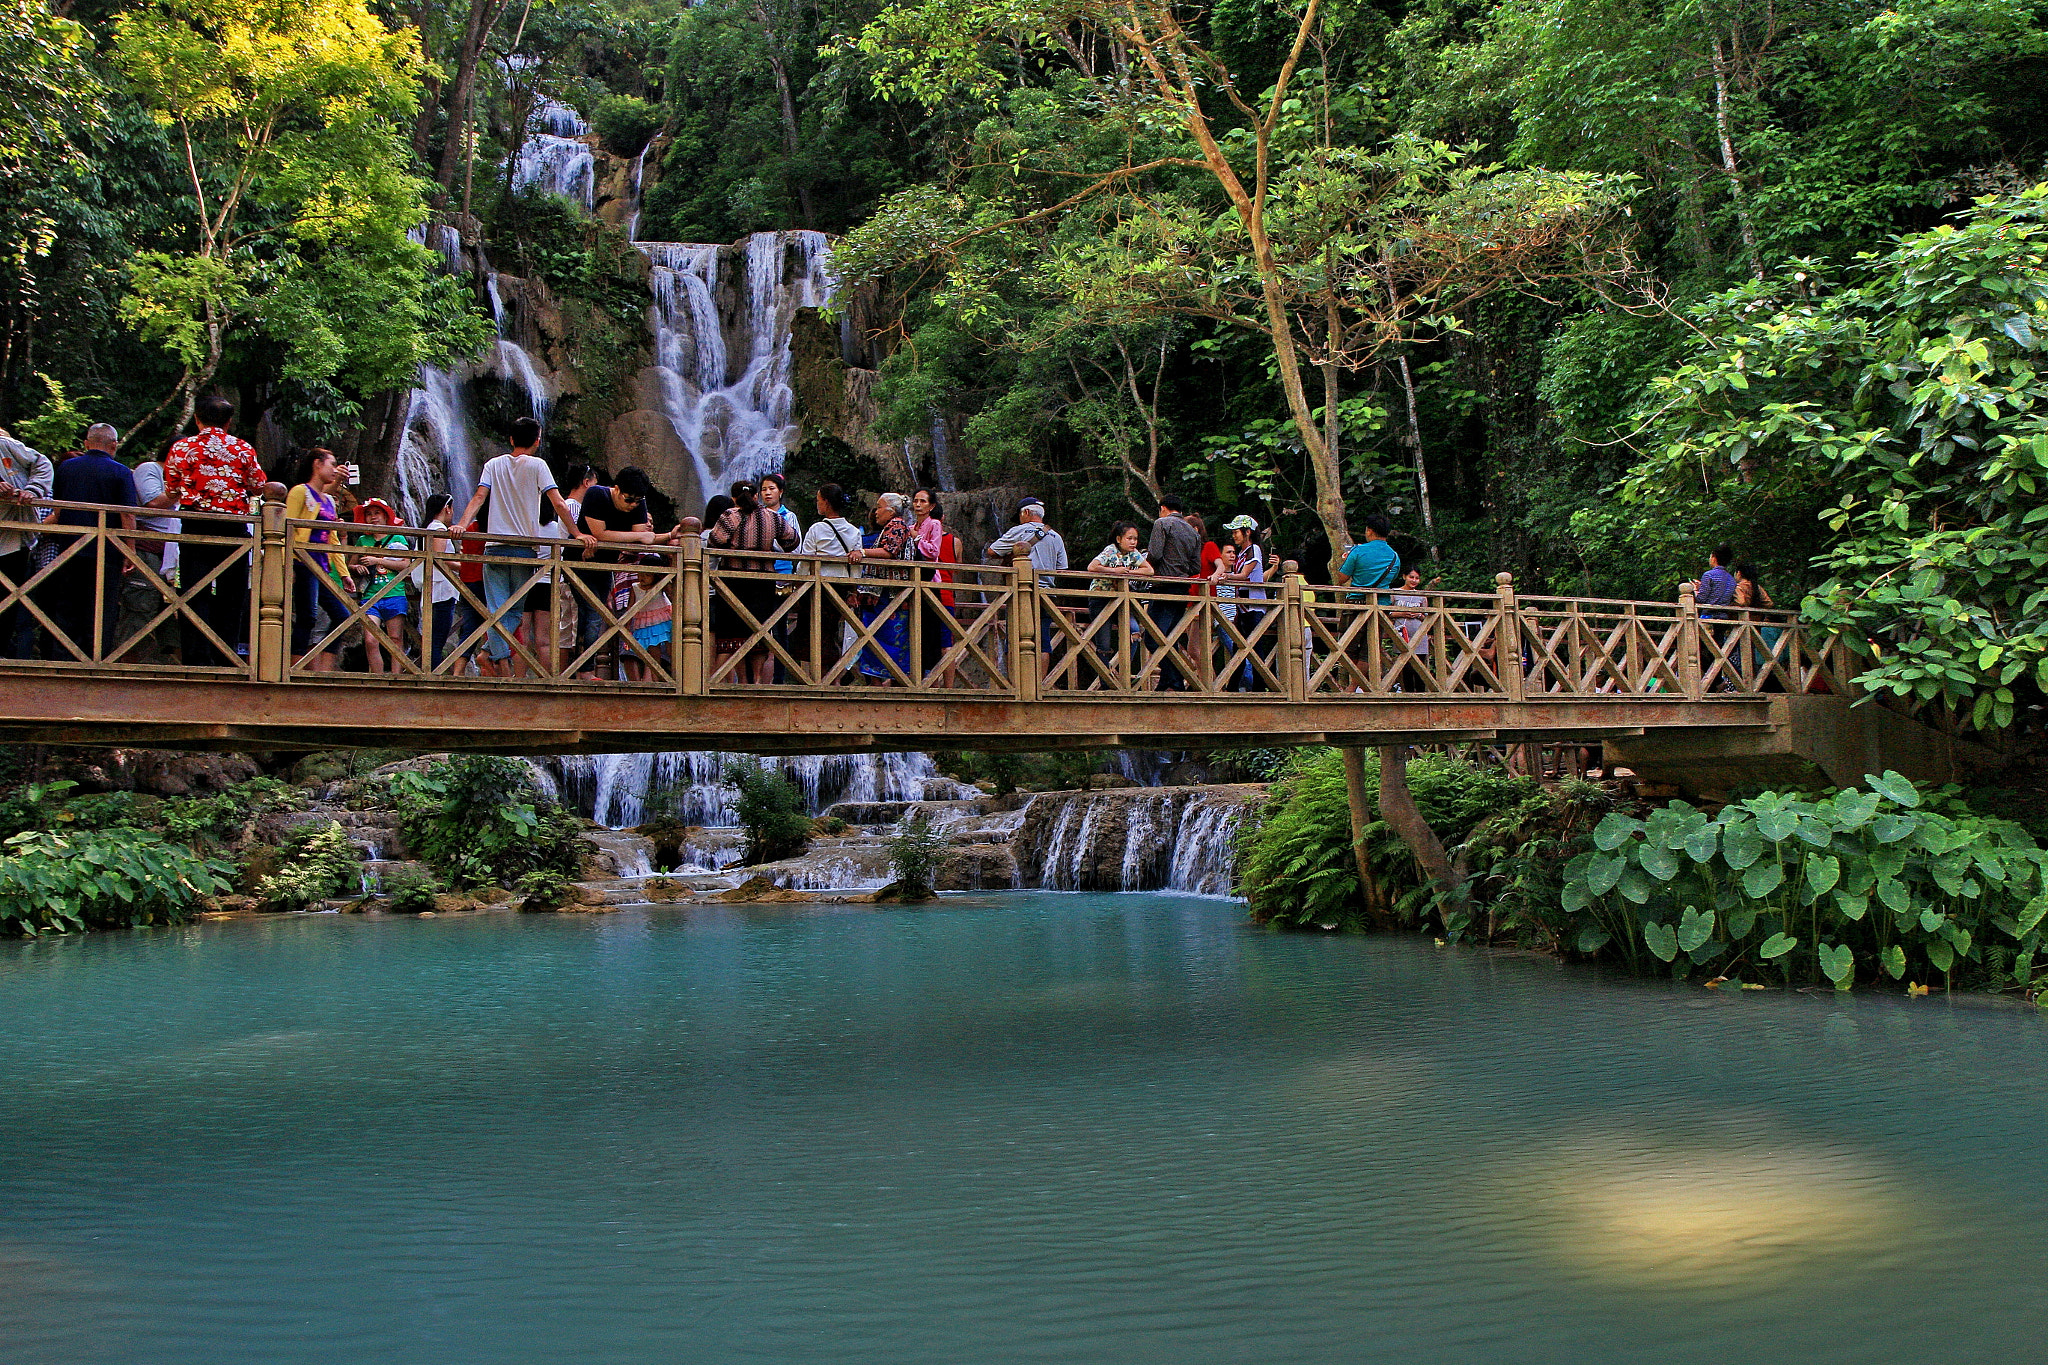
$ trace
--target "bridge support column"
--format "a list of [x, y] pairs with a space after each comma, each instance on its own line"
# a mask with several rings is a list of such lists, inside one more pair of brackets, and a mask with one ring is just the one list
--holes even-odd
[[677, 599], [673, 605], [675, 628], [673, 663], [679, 693], [688, 696], [702, 696], [708, 692], [705, 639], [707, 607], [705, 567], [700, 521], [694, 517], [683, 519], [677, 562]]
[[1041, 698], [1042, 682], [1040, 648], [1040, 614], [1039, 585], [1027, 549], [1021, 545], [1012, 563], [1015, 590], [1010, 618], [1011, 656], [1017, 700], [1036, 701]]
[[290, 660], [285, 605], [291, 582], [291, 549], [285, 523], [284, 486], [272, 482], [264, 487], [258, 509], [258, 533], [256, 547], [256, 606], [253, 635], [253, 665], [257, 681], [282, 683], [287, 680]]
[[1300, 584], [1296, 579], [1299, 567], [1297, 561], [1289, 560], [1282, 563], [1281, 613], [1279, 651], [1280, 681], [1290, 701], [1305, 702], [1308, 698], [1308, 663], [1305, 644], [1307, 625]]

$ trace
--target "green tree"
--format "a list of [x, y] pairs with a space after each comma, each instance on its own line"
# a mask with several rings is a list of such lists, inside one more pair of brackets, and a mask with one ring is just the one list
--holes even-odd
[[352, 395], [403, 384], [420, 363], [476, 349], [486, 338], [450, 282], [429, 275], [432, 255], [406, 237], [426, 217], [422, 182], [410, 173], [400, 122], [417, 107], [421, 58], [412, 32], [388, 30], [359, 0], [313, 0], [287, 9], [243, 0], [166, 0], [122, 15], [114, 24], [113, 57], [157, 122], [171, 132], [187, 173], [186, 246], [137, 252], [131, 263], [124, 319], [177, 360], [182, 374], [164, 406], [178, 403], [181, 422], [218, 371], [238, 328], [280, 352], [282, 371], [338, 416], [353, 412]]
[[1693, 360], [1656, 382], [1646, 423], [1652, 452], [1621, 487], [1649, 526], [1674, 531], [1751, 526], [1818, 508], [1830, 537], [1815, 562], [1829, 577], [1805, 601], [1806, 618], [1821, 631], [1838, 631], [1870, 664], [1859, 680], [1869, 690], [1961, 708], [1978, 726], [2011, 724], [2023, 689], [2048, 687], [2048, 386], [2041, 359], [2048, 322], [2048, 184], [2011, 196], [1986, 198], [1958, 222], [1901, 239], [1891, 250], [1836, 273], [1810, 262], [1718, 297], [1691, 315], [1701, 341]]

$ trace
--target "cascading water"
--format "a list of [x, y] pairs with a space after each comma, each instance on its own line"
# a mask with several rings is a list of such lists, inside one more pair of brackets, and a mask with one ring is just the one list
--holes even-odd
[[[686, 825], [726, 827], [736, 825], [732, 789], [723, 783], [723, 773], [738, 756], [710, 751], [673, 751], [664, 753], [572, 756], [536, 760], [535, 765], [559, 801], [598, 823], [621, 829], [640, 823], [655, 806], [665, 807]], [[786, 757], [764, 760], [796, 784], [813, 815], [836, 803], [959, 799], [979, 794], [974, 789], [941, 776], [929, 755], [920, 753]]]
[[1033, 798], [1020, 831], [1017, 852], [1021, 882], [1053, 890], [1137, 891], [1167, 889], [1205, 895], [1229, 895], [1233, 876], [1235, 833], [1254, 805], [1242, 789], [1152, 788], [1083, 793], [1052, 793]]
[[419, 387], [411, 392], [405, 429], [398, 454], [396, 486], [401, 512], [408, 524], [414, 524], [428, 497], [436, 491], [450, 492], [460, 507], [474, 490], [479, 470], [469, 427], [464, 380], [458, 374], [433, 366], [422, 366]]
[[535, 188], [573, 200], [588, 209], [595, 201], [595, 157], [586, 139], [590, 133], [589, 125], [572, 108], [545, 97], [536, 97], [511, 180], [515, 189]]
[[[636, 243], [650, 261], [651, 323], [665, 414], [691, 460], [697, 488], [683, 491], [686, 506], [733, 481], [780, 470], [802, 435], [794, 416], [794, 392], [791, 382], [792, 323], [797, 309], [824, 306], [832, 297], [828, 241], [821, 232], [789, 231], [753, 234], [738, 247], [662, 242]], [[719, 305], [734, 300], [730, 322]]]
[[496, 366], [504, 382], [525, 396], [532, 416], [544, 422], [553, 400], [551, 388], [531, 356], [515, 339], [517, 319], [513, 309], [503, 298], [500, 273], [493, 271], [486, 276], [486, 293], [498, 335], [496, 346]]

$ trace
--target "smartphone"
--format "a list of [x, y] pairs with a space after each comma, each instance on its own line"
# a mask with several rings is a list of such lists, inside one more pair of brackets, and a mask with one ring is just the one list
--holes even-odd
[[344, 465], [348, 484], [352, 487], [358, 486], [360, 482], [360, 465], [352, 462]]

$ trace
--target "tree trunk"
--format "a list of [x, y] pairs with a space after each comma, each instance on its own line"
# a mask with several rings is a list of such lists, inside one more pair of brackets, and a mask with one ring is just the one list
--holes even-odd
[[1719, 32], [1710, 35], [1715, 99], [1715, 116], [1723, 172], [1728, 184], [1740, 231], [1754, 276], [1761, 281], [1764, 273], [1753, 225], [1749, 216], [1745, 191], [1737, 161], [1733, 140], [1728, 96], [1729, 76], [1724, 44]]
[[1415, 387], [1408, 359], [1405, 354], [1397, 360], [1405, 394], [1410, 443], [1412, 447], [1418, 488], [1420, 514], [1429, 544], [1429, 554], [1432, 562], [1440, 562], [1440, 557], [1419, 420]]
[[[800, 132], [791, 88], [783, 58], [779, 52], [776, 32], [765, 5], [756, 3], [752, 11], [762, 27], [769, 63], [777, 85], [782, 116], [786, 153], [793, 161], [800, 149]], [[788, 178], [797, 195], [804, 227], [815, 228], [815, 220], [808, 185], [796, 174], [793, 165]]]
[[1365, 843], [1365, 832], [1371, 821], [1371, 810], [1365, 778], [1363, 749], [1347, 746], [1340, 749], [1345, 776], [1351, 842], [1361, 889], [1361, 896], [1368, 918], [1378, 927], [1392, 927], [1391, 917], [1370, 865]]
[[463, 134], [470, 122], [478, 64], [490, 30], [502, 12], [504, 0], [471, 0], [463, 37], [458, 51], [455, 79], [448, 85], [446, 131], [436, 178], [440, 193], [437, 197], [443, 208], [453, 189], [457, 172], [463, 163], [468, 138]]
[[1407, 746], [1380, 746], [1379, 751], [1379, 810], [1381, 818], [1401, 837], [1427, 878], [1436, 885], [1448, 906], [1463, 903], [1465, 879], [1451, 861], [1439, 837], [1421, 815], [1406, 781]]

